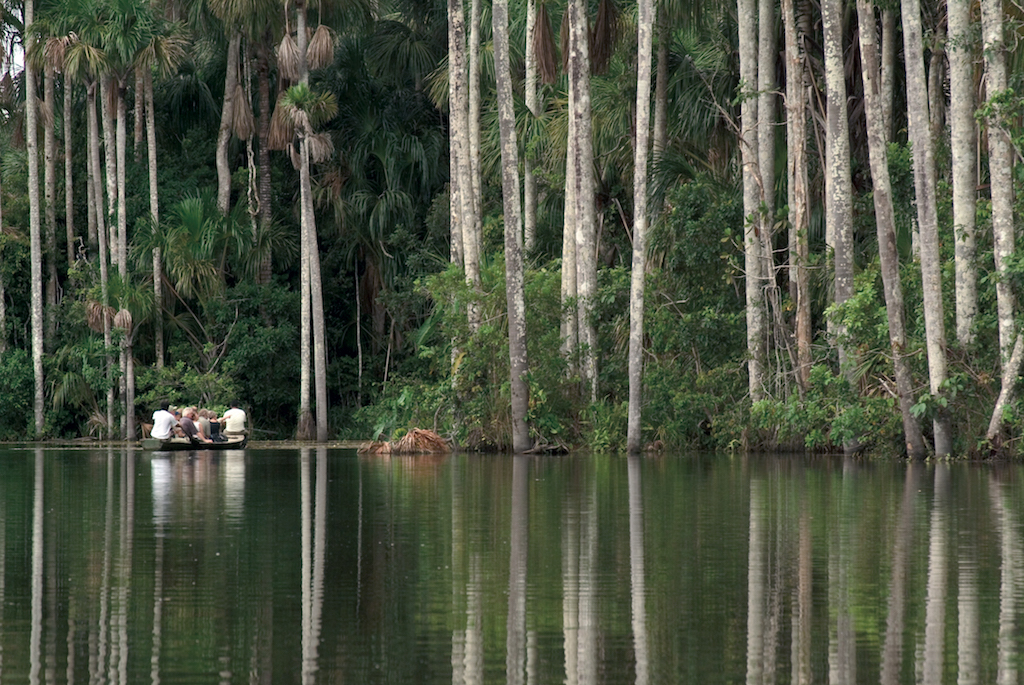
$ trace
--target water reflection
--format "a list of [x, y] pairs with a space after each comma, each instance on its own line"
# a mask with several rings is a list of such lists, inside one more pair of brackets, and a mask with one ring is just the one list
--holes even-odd
[[688, 457], [479, 457], [359, 459], [353, 453], [318, 449], [149, 456], [131, 451], [7, 451], [0, 462], [0, 683], [328, 683], [639, 683], [1020, 683], [1024, 552], [1022, 470], [1015, 466], [916, 465]]

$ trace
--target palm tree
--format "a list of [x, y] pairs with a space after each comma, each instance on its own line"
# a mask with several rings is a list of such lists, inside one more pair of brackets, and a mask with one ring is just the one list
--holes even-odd
[[646, 239], [649, 210], [647, 191], [647, 175], [651, 104], [651, 69], [655, 12], [653, 0], [641, 0], [637, 19], [638, 37], [636, 113], [636, 135], [634, 165], [634, 215], [630, 297], [629, 357], [628, 361], [629, 391], [627, 429], [627, 450], [634, 455], [640, 451], [642, 436], [641, 412], [643, 379], [644, 295], [646, 264]]
[[332, 94], [317, 93], [301, 83], [286, 91], [279, 104], [293, 126], [299, 142], [300, 169], [300, 209], [303, 241], [306, 245], [306, 259], [303, 265], [304, 274], [308, 263], [309, 306], [312, 316], [313, 358], [315, 376], [316, 412], [316, 439], [324, 443], [328, 438], [328, 414], [326, 380], [326, 353], [324, 315], [320, 261], [310, 177], [310, 161], [323, 161], [334, 152], [329, 136], [313, 133], [319, 125], [333, 118], [337, 112], [337, 105]]
[[526, 377], [529, 370], [527, 353], [526, 320], [523, 275], [523, 241], [521, 215], [518, 152], [513, 105], [512, 75], [510, 67], [507, 0], [495, 0], [492, 7], [496, 82], [501, 146], [506, 286], [509, 346], [513, 450], [516, 454], [524, 452], [532, 446], [529, 427], [526, 421], [529, 404], [529, 388]]
[[[43, 354], [44, 344], [42, 286], [42, 252], [39, 184], [36, 98], [36, 78], [35, 69], [30, 60], [25, 64], [26, 122], [26, 141], [28, 157], [28, 187], [30, 215], [31, 287], [32, 354], [35, 385], [34, 416], [35, 433], [37, 438], [42, 436], [44, 424], [44, 391]], [[31, 54], [35, 42], [34, 29], [34, 9], [33, 0], [25, 0], [24, 11], [24, 35], [26, 54]]]

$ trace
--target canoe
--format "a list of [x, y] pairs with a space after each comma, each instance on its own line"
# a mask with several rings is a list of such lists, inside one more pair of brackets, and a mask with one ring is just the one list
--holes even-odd
[[194, 442], [186, 438], [175, 437], [165, 440], [153, 438], [146, 438], [141, 441], [141, 446], [143, 450], [160, 451], [206, 450], [221, 450], [242, 449], [246, 447], [248, 435], [226, 435], [226, 441], [205, 443], [198, 441]]

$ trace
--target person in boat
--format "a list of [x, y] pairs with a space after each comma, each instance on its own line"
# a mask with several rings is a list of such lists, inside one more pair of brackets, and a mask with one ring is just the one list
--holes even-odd
[[180, 423], [182, 429], [185, 436], [194, 442], [202, 442], [206, 443], [211, 442], [202, 432], [201, 428], [196, 421], [198, 415], [194, 407], [189, 407], [184, 410]]
[[226, 435], [240, 435], [246, 433], [246, 413], [239, 407], [237, 402], [232, 402], [231, 407], [228, 411], [224, 413], [222, 425], [223, 431]]
[[211, 424], [210, 419], [210, 413], [207, 409], [203, 408], [198, 410], [198, 417], [196, 421], [203, 435], [212, 440]]
[[174, 414], [169, 411], [169, 403], [164, 401], [153, 415], [153, 427], [151, 431], [151, 436], [156, 439], [165, 440], [170, 439], [173, 435], [178, 422]]
[[226, 437], [222, 434], [222, 425], [215, 410], [209, 410], [210, 433], [209, 436], [213, 442], [222, 442], [226, 441]]

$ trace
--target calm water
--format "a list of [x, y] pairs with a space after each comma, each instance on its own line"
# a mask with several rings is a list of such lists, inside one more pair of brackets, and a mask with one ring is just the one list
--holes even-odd
[[365, 459], [343, 450], [253, 450], [233, 453], [149, 454], [131, 450], [0, 450], [0, 683], [218, 683], [611, 683], [1021, 683], [1024, 618], [1024, 547], [1022, 467], [882, 463], [681, 455], [641, 459], [601, 456], [549, 458], [478, 457]]

